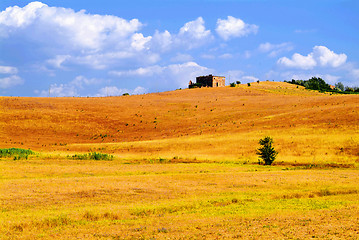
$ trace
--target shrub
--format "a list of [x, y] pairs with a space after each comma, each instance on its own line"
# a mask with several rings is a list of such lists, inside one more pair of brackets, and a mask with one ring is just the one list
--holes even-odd
[[236, 87], [236, 85], [233, 81], [233, 83], [230, 83], [230, 87]]
[[247, 83], [247, 86], [250, 87], [252, 85], [249, 83]]
[[238, 85], [242, 83], [240, 81], [236, 81], [237, 86]]
[[261, 162], [260, 160], [261, 158], [264, 162], [264, 165], [271, 165], [275, 159], [278, 153], [279, 152], [275, 151], [273, 145], [272, 147], [273, 140], [271, 137], [267, 136], [262, 139], [259, 140], [259, 144], [262, 146], [258, 149], [257, 150], [257, 155], [259, 155], [259, 163]]

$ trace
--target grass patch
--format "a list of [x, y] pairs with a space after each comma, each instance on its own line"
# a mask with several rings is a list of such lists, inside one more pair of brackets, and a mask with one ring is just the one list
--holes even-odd
[[24, 149], [16, 148], [10, 148], [6, 149], [0, 149], [0, 158], [12, 158], [15, 160], [24, 159], [28, 159], [29, 154], [30, 155], [34, 155], [35, 154], [33, 151]]
[[113, 160], [114, 156], [109, 154], [100, 153], [94, 152], [86, 154], [77, 154], [70, 156], [68, 156], [68, 158], [76, 160]]

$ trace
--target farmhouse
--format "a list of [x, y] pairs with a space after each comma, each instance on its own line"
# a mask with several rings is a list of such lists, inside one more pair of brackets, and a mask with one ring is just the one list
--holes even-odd
[[214, 76], [211, 74], [207, 76], [202, 76], [196, 77], [196, 83], [193, 83], [191, 80], [189, 83], [189, 88], [202, 87], [224, 87], [225, 85], [225, 77], [223, 76]]

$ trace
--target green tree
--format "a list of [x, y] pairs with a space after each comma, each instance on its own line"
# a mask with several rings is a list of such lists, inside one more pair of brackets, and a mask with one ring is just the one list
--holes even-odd
[[278, 153], [279, 152], [275, 151], [274, 147], [272, 146], [273, 140], [271, 137], [267, 136], [262, 139], [259, 140], [259, 144], [262, 146], [257, 150], [256, 154], [260, 156], [258, 157], [264, 161], [264, 165], [271, 165], [275, 159]]
[[339, 90], [344, 91], [345, 87], [344, 86], [341, 82], [339, 82], [335, 84], [335, 88]]
[[326, 83], [323, 79], [314, 77], [313, 77], [307, 81], [305, 81], [304, 85], [307, 89], [323, 91], [329, 91], [331, 90], [330, 85]]

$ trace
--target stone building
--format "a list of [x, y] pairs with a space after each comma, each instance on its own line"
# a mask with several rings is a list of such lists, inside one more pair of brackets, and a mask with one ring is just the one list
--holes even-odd
[[223, 76], [214, 76], [211, 74], [207, 76], [202, 76], [196, 77], [196, 81], [195, 85], [191, 80], [189, 83], [189, 88], [200, 87], [224, 87], [225, 85], [225, 77]]

